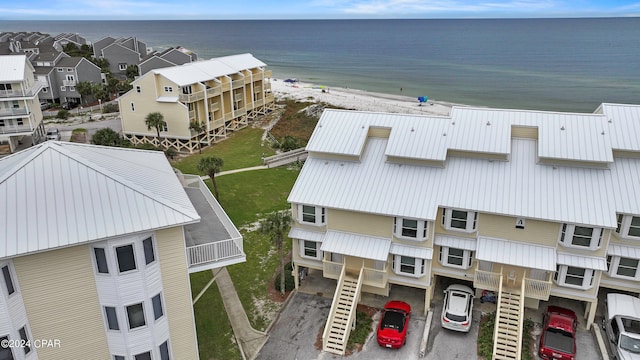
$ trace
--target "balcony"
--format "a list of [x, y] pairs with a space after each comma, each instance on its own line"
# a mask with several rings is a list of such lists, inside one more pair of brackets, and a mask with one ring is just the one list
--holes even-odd
[[246, 256], [243, 250], [243, 240], [241, 235], [200, 177], [195, 175], [183, 175], [185, 190], [201, 218], [200, 223], [185, 225], [185, 242], [189, 273], [197, 272], [227, 266], [246, 261]]
[[0, 109], [0, 117], [25, 116], [24, 115], [29, 115], [29, 112], [27, 108], [3, 108], [5, 109]]
[[388, 278], [386, 267], [387, 269], [386, 263], [384, 269], [380, 270], [363, 267], [363, 284], [365, 285], [382, 288], [386, 287]]
[[[552, 285], [551, 278], [552, 273], [549, 273], [546, 280], [541, 280], [525, 277], [523, 278], [524, 282], [525, 294], [526, 297], [545, 301], [549, 299], [551, 289]], [[474, 287], [492, 291], [499, 291], [501, 277], [501, 273], [479, 270], [476, 264], [476, 268], [474, 276]]]
[[323, 276], [327, 278], [335, 279], [338, 280], [342, 272], [343, 264], [341, 263], [335, 262], [325, 259], [323, 261]]
[[204, 91], [194, 92], [196, 93], [186, 94], [179, 94], [179, 100], [184, 103], [189, 103], [204, 99]]
[[498, 291], [500, 286], [501, 274], [493, 272], [480, 270], [478, 269], [476, 263], [476, 270], [474, 276], [474, 287], [488, 290], [493, 291]]
[[63, 86], [76, 86], [77, 84], [78, 83], [74, 80], [63, 80]]
[[265, 70], [264, 72], [264, 76], [268, 78], [271, 78], [272, 76], [272, 70]]
[[42, 88], [42, 85], [38, 82], [31, 84], [31, 88], [25, 89], [19, 88], [21, 89], [4, 90], [0, 90], [0, 98], [31, 98], [35, 97]]
[[243, 78], [239, 80], [233, 80], [232, 83], [232, 88], [234, 89], [243, 87], [245, 83]]

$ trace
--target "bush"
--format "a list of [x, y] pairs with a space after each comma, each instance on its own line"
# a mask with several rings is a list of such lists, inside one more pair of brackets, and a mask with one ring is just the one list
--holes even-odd
[[[496, 311], [488, 314], [483, 315], [480, 321], [480, 324], [477, 343], [479, 356], [485, 359], [491, 359], [493, 354], [493, 339], [495, 323]], [[523, 323], [521, 360], [533, 360], [536, 358], [533, 354], [534, 343], [534, 339], [531, 335], [533, 328], [533, 322], [529, 319], [525, 319]]]
[[[285, 291], [290, 291], [294, 289], [295, 287], [295, 281], [293, 275], [291, 274], [291, 270], [292, 266], [291, 262], [289, 262], [285, 264]], [[277, 268], [278, 273], [275, 280], [275, 287], [277, 291], [280, 291], [281, 279], [279, 265], [278, 266], [278, 270]]]
[[120, 136], [117, 132], [110, 128], [104, 128], [99, 130], [92, 136], [91, 141], [92, 144], [107, 146], [123, 147], [128, 145], [128, 141], [120, 137]]
[[356, 326], [354, 330], [350, 334], [348, 341], [348, 347], [351, 348], [359, 344], [363, 345], [366, 341], [369, 335], [372, 331], [372, 318], [368, 316], [365, 312], [357, 311], [356, 314]]
[[280, 147], [282, 151], [289, 151], [297, 149], [303, 146], [301, 140], [292, 136], [286, 135], [283, 140]]
[[110, 104], [105, 104], [102, 109], [103, 114], [104, 113], [108, 113], [119, 112], [119, 108], [117, 104], [109, 103]]
[[60, 109], [62, 110], [59, 110], [56, 116], [59, 119], [67, 119], [69, 116], [69, 111], [64, 109]]

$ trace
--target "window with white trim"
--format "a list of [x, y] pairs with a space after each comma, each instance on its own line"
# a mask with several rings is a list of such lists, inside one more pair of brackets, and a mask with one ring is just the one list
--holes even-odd
[[135, 112], [135, 107], [134, 102], [131, 102], [130, 104], [132, 113], [134, 110]]
[[299, 204], [298, 209], [298, 218], [300, 223], [305, 224], [318, 225], [322, 225], [326, 224], [326, 211], [324, 207], [319, 207], [308, 205]]
[[18, 332], [23, 344], [25, 344], [23, 348], [25, 355], [30, 353], [31, 350], [29, 346], [25, 345], [29, 343], [29, 340], [26, 329], [26, 326], [21, 327]]
[[425, 273], [425, 264], [426, 260], [424, 259], [417, 258], [399, 255], [393, 255], [393, 271], [397, 274], [415, 277], [422, 277]]
[[12, 272], [9, 266], [10, 265], [6, 265], [2, 267], [2, 272], [4, 280], [5, 288], [6, 292], [7, 290], [7, 295], [11, 295], [15, 293], [15, 286], [14, 284]]
[[621, 237], [640, 240], [640, 216], [636, 216], [619, 214], [617, 216], [618, 223], [618, 227], [616, 230], [617, 233], [621, 235]]
[[132, 243], [127, 245], [121, 246], [115, 248], [119, 271], [121, 273], [137, 269], [136, 268], [135, 253]]
[[164, 86], [164, 92], [169, 92], [169, 93], [173, 92], [173, 88], [170, 86]]
[[609, 255], [611, 256], [607, 256], [607, 267], [609, 276], [614, 277], [626, 279], [631, 279], [636, 280], [640, 279], [640, 273], [638, 270], [640, 263], [639, 259], [628, 258], [617, 256], [613, 256]]
[[75, 91], [75, 86], [70, 86], [69, 89], [69, 91], [73, 91], [71, 92]]
[[141, 93], [141, 86], [137, 85], [136, 87], [136, 91], [137, 93]]
[[127, 306], [126, 309], [129, 327], [130, 330], [147, 325], [145, 319], [143, 303], [139, 303]]
[[96, 247], [92, 249], [94, 250], [94, 256], [96, 264], [97, 272], [103, 274], [107, 274], [109, 273], [107, 260], [106, 257], [106, 253], [104, 248]]
[[127, 67], [127, 64], [125, 63], [121, 63], [117, 66], [119, 66], [119, 70], [122, 71], [126, 71]]
[[590, 288], [593, 286], [594, 276], [594, 270], [564, 265], [558, 265], [554, 276], [554, 280], [557, 284], [559, 286], [576, 288], [585, 290]]
[[59, 72], [63, 72], [65, 70], [62, 68], [57, 68], [58, 73]]
[[143, 246], [145, 258], [145, 261], [146, 265], [147, 265], [155, 261], [155, 255], [153, 241], [151, 237], [150, 237], [143, 240]]
[[134, 360], [152, 360], [151, 352], [149, 351], [147, 352], [143, 352], [145, 353], [138, 354], [134, 356]]
[[424, 220], [410, 219], [411, 218], [394, 217], [394, 235], [399, 238], [419, 240], [421, 241], [427, 239], [428, 222]]
[[566, 247], [588, 248], [589, 249], [594, 250], [600, 247], [602, 240], [603, 232], [602, 228], [587, 227], [569, 224], [564, 223], [561, 228], [559, 242]]
[[113, 360], [125, 360], [125, 357], [121, 355], [114, 355]]
[[160, 356], [160, 360], [170, 360], [169, 348], [168, 344], [168, 340], [164, 342], [159, 346]]
[[[12, 360], [14, 359], [12, 349], [12, 347], [6, 346], [0, 346], [0, 359], [7, 359]], [[9, 340], [8, 336], [4, 336], [0, 337], [0, 342], [5, 343]]]
[[66, 86], [60, 86], [60, 91], [66, 91]]
[[439, 261], [443, 266], [452, 267], [463, 269], [467, 269], [471, 268], [473, 261], [473, 251], [456, 248], [441, 246], [439, 250]]
[[158, 294], [152, 298], [152, 303], [154, 315], [154, 319], [157, 320], [163, 316], [164, 314], [162, 299], [161, 293]]
[[105, 316], [108, 330], [112, 330], [119, 331], [119, 324], [117, 316], [117, 312], [115, 307], [105, 306], [104, 308], [105, 312]]
[[477, 225], [478, 213], [470, 211], [460, 210], [448, 208], [444, 208], [442, 214], [442, 225], [445, 229], [455, 231], [469, 232], [473, 232], [477, 230]]
[[322, 260], [322, 252], [320, 249], [320, 243], [312, 241], [299, 239], [300, 256], [304, 258], [308, 258], [316, 260]]

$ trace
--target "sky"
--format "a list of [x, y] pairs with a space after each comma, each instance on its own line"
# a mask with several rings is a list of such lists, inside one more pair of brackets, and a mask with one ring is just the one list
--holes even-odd
[[129, 19], [168, 20], [209, 19], [213, 20], [232, 19], [313, 19], [406, 18], [511, 18], [534, 17], [615, 17], [640, 16], [640, 0], [486, 0], [482, 1], [462, 0], [159, 0], [155, 1], [143, 0], [46, 0], [0, 0], [0, 19], [9, 20], [110, 20], [114, 19], [123, 20]]

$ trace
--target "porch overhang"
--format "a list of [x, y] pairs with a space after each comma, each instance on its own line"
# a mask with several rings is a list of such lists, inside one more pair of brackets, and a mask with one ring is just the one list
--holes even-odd
[[577, 255], [558, 252], [557, 255], [557, 264], [561, 265], [565, 265], [587, 269], [599, 270], [606, 271], [607, 267], [606, 260], [603, 258], [588, 256]]
[[477, 247], [477, 242], [475, 238], [469, 238], [461, 237], [446, 235], [436, 235], [434, 241], [435, 245], [443, 246], [453, 248], [461, 249], [465, 250], [476, 251]]
[[538, 269], [549, 271], [556, 271], [556, 252], [555, 248], [545, 246], [535, 245], [519, 242], [502, 239], [493, 238], [478, 236], [477, 243], [476, 259], [480, 260], [529, 268]]
[[391, 254], [404, 256], [418, 258], [422, 259], [431, 260], [433, 255], [433, 251], [431, 248], [417, 247], [405, 245], [397, 244], [392, 244], [389, 251]]
[[313, 241], [316, 242], [323, 242], [324, 236], [325, 238], [325, 233], [323, 232], [307, 230], [293, 227], [288, 234], [289, 238], [293, 239]]
[[351, 233], [329, 230], [326, 233], [320, 249], [321, 251], [329, 252], [381, 261], [387, 261], [388, 256], [391, 245], [391, 238], [374, 237]]
[[609, 244], [607, 251], [607, 255], [625, 257], [625, 258], [640, 259], [640, 248], [630, 246], [626, 246], [614, 244]]

